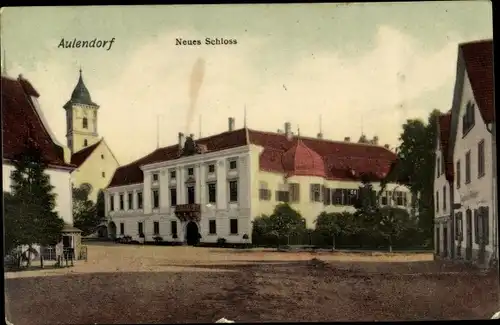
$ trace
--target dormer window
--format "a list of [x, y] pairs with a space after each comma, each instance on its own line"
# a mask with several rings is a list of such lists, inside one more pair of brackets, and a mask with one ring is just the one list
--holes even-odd
[[470, 100], [466, 105], [465, 109], [465, 113], [462, 118], [462, 128], [463, 136], [465, 136], [473, 127], [475, 123], [475, 106]]

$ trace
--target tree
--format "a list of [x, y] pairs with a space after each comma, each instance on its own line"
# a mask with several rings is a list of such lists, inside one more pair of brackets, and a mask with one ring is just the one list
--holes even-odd
[[379, 220], [377, 226], [379, 234], [385, 239], [389, 247], [389, 251], [392, 252], [393, 248], [393, 243], [402, 233], [409, 225], [409, 215], [407, 211], [403, 209], [390, 207], [384, 207], [380, 209]]
[[378, 220], [379, 212], [378, 196], [371, 183], [369, 175], [362, 175], [362, 184], [358, 189], [358, 193], [355, 201], [354, 206], [356, 210], [354, 214], [357, 220], [362, 220], [362, 222], [365, 227], [372, 228], [377, 221]]
[[80, 187], [72, 189], [73, 201], [73, 208], [74, 226], [82, 230], [83, 235], [87, 235], [93, 232], [95, 228], [99, 225], [100, 221], [101, 221], [97, 213], [97, 207], [89, 198], [90, 191], [88, 187], [84, 186], [80, 186]]
[[318, 232], [327, 234], [332, 237], [332, 250], [335, 250], [336, 238], [342, 235], [350, 235], [355, 233], [355, 228], [348, 224], [353, 221], [352, 218], [352, 214], [346, 212], [336, 213], [330, 213], [322, 212], [315, 220], [316, 225], [316, 229]]
[[425, 232], [427, 237], [432, 238], [434, 215], [433, 188], [435, 164], [435, 154], [437, 134], [437, 123], [440, 112], [434, 109], [429, 115], [427, 123], [419, 119], [410, 119], [402, 126], [403, 130], [399, 139], [401, 143], [397, 150], [398, 159], [391, 171], [382, 182], [382, 187], [391, 182], [398, 182], [409, 186], [413, 197], [418, 198], [417, 206], [419, 217], [419, 225]]
[[106, 220], [105, 209], [105, 198], [104, 193], [102, 189], [101, 188], [98, 192], [97, 198], [95, 206], [96, 206], [96, 211], [98, 220], [101, 222]]
[[305, 229], [305, 219], [301, 216], [299, 212], [290, 207], [287, 203], [277, 204], [272, 214], [269, 218], [269, 222], [271, 230], [271, 233], [275, 235], [278, 239], [278, 249], [279, 247], [279, 240], [282, 238], [287, 238], [287, 242], [289, 245], [289, 240], [291, 235], [296, 234], [301, 234]]
[[45, 173], [47, 166], [43, 158], [42, 153], [35, 142], [29, 137], [25, 142], [24, 150], [14, 158], [13, 163], [15, 168], [11, 175], [11, 196], [8, 197], [6, 210], [9, 214], [8, 219], [14, 217], [19, 219], [16, 221], [9, 220], [8, 225], [12, 226], [12, 230], [8, 230], [9, 234], [9, 245], [28, 245], [28, 267], [31, 263], [31, 254], [33, 250], [33, 245], [38, 244], [42, 245], [56, 240], [61, 237], [62, 230], [64, 223], [55, 210], [56, 202], [56, 195], [52, 192], [54, 187], [51, 185], [49, 175]]

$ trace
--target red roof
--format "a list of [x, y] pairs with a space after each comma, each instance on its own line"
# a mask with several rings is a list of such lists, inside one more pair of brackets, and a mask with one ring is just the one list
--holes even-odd
[[449, 140], [451, 128], [451, 112], [439, 116], [438, 120], [439, 132], [440, 144], [441, 152], [443, 153], [443, 157], [445, 166], [445, 175], [447, 180], [452, 181], [453, 179], [453, 161], [449, 161], [448, 151], [449, 149]]
[[3, 144], [3, 159], [13, 159], [24, 151], [29, 137], [41, 150], [44, 158], [47, 164], [54, 166], [65, 167], [75, 167], [64, 162], [64, 149], [60, 146], [55, 144], [37, 112], [30, 96], [39, 97], [39, 95], [29, 81], [21, 78], [17, 80], [2, 76], [1, 80], [2, 120]]
[[494, 121], [494, 105], [493, 101], [494, 93], [493, 49], [492, 40], [483, 40], [469, 43], [460, 44], [460, 48], [463, 56], [468, 77], [470, 81], [474, 97], [479, 107], [482, 116], [485, 123], [490, 123]]
[[325, 165], [321, 156], [313, 150], [309, 148], [298, 138], [293, 146], [282, 155], [282, 162], [284, 169], [288, 176], [300, 175], [313, 176], [326, 177], [325, 169]]
[[[368, 144], [332, 141], [322, 139], [301, 137], [304, 147], [308, 148], [309, 154], [314, 151], [323, 160], [326, 178], [334, 180], [359, 180], [362, 174], [372, 174], [382, 178], [387, 174], [396, 158], [395, 154], [384, 147]], [[259, 131], [248, 129], [239, 129], [196, 140], [197, 144], [205, 145], [208, 152], [218, 151], [253, 144], [264, 148], [261, 154], [259, 163], [261, 171], [265, 171], [281, 173], [286, 173], [284, 163], [287, 159], [285, 153], [298, 145], [296, 139], [288, 140], [285, 134]], [[175, 145], [155, 150], [150, 154], [131, 163], [117, 169], [108, 187], [113, 187], [143, 182], [143, 173], [140, 166], [157, 162], [177, 159], [179, 155], [179, 145]], [[317, 158], [314, 158], [313, 166], [320, 162]], [[307, 150], [302, 148], [297, 150], [302, 152], [301, 157]], [[313, 167], [314, 172], [319, 170]]]
[[85, 161], [94, 151], [102, 141], [102, 139], [96, 143], [92, 145], [82, 149], [71, 156], [71, 164], [75, 165], [79, 168]]

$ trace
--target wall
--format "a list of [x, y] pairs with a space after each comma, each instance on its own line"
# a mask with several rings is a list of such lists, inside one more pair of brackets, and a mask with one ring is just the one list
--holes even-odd
[[[195, 188], [195, 203], [200, 204], [202, 217], [198, 225], [202, 238], [202, 242], [216, 242], [218, 237], [224, 237], [229, 242], [236, 243], [247, 242], [242, 239], [243, 234], [251, 234], [250, 192], [251, 184], [250, 170], [252, 163], [247, 146], [211, 153], [186, 157], [175, 160], [144, 166], [144, 183], [106, 189], [106, 210], [109, 216], [116, 224], [119, 232], [119, 222], [124, 222], [126, 229], [131, 229], [131, 236], [137, 235], [137, 222], [144, 221], [146, 240], [152, 240], [153, 222], [160, 221], [160, 235], [166, 240], [173, 240], [170, 233], [170, 223], [173, 219], [178, 221], [179, 242], [183, 240], [185, 223], [181, 223], [175, 215], [175, 208], [171, 206], [170, 197], [170, 188], [175, 186], [177, 195], [177, 204], [187, 204], [187, 188], [186, 184], [188, 168], [194, 168]], [[124, 197], [127, 198], [126, 192], [134, 191], [134, 200], [136, 200], [136, 191], [143, 191], [143, 209], [128, 211], [109, 211], [109, 197], [113, 195], [115, 202], [115, 209], [119, 209], [119, 193], [125, 193]], [[229, 179], [238, 179], [238, 202], [229, 202]], [[208, 190], [207, 183], [216, 181], [217, 195], [215, 204], [208, 204]], [[159, 188], [160, 206], [157, 210], [152, 208], [152, 188]], [[230, 219], [238, 219], [238, 234], [230, 234]], [[216, 220], [216, 235], [209, 234], [209, 220]], [[229, 170], [229, 163], [232, 159], [237, 161], [237, 170]], [[208, 167], [211, 163], [215, 165], [215, 172], [208, 174]], [[152, 176], [156, 172], [159, 176], [159, 180], [155, 183]], [[171, 179], [170, 174], [174, 170], [176, 174], [175, 179]], [[128, 207], [127, 202], [124, 207]]]
[[[461, 97], [459, 112], [453, 112], [453, 114], [459, 114], [458, 120], [456, 140], [453, 154], [455, 167], [458, 159], [461, 163], [461, 186], [457, 190], [457, 176], [455, 176], [454, 192], [455, 202], [462, 204], [462, 208], [455, 210], [455, 213], [461, 211], [463, 216], [463, 234], [462, 249], [465, 249], [466, 233], [467, 233], [465, 212], [467, 208], [473, 210], [481, 206], [489, 206], [490, 210], [489, 221], [490, 221], [489, 232], [490, 244], [485, 247], [488, 252], [492, 252], [493, 246], [493, 235], [495, 230], [493, 221], [495, 208], [494, 207], [492, 184], [493, 173], [492, 146], [492, 136], [488, 131], [473, 96], [470, 82], [466, 74], [465, 74], [463, 91]], [[469, 100], [475, 104], [475, 125], [463, 138], [462, 129], [462, 117], [465, 113], [465, 109], [466, 105]], [[480, 140], [485, 140], [485, 175], [478, 179], [477, 161], [478, 159], [478, 144]], [[465, 154], [469, 149], [471, 152], [471, 182], [465, 185]], [[473, 250], [480, 248], [475, 242], [474, 233], [475, 226], [474, 221], [474, 217], [472, 217]]]
[[[443, 163], [444, 155], [441, 149], [440, 140], [439, 136], [437, 137], [436, 158], [436, 163], [434, 171], [434, 178], [435, 176], [433, 194], [434, 200], [435, 226], [434, 230], [435, 248], [435, 252], [438, 253], [437, 250], [439, 247], [439, 254], [442, 255], [446, 239], [447, 241], [447, 253], [451, 255], [451, 246], [452, 242], [451, 235], [451, 226], [450, 215], [452, 210], [451, 191], [449, 182], [446, 179], [445, 172], [443, 169], [444, 164]], [[444, 229], [445, 225], [447, 226], [448, 238], [444, 238]], [[439, 243], [437, 243], [438, 235], [439, 231]], [[438, 199], [435, 198], [438, 192]], [[440, 206], [436, 206], [438, 202]], [[438, 173], [438, 167], [439, 169], [439, 176]], [[438, 160], [439, 162], [439, 168], [438, 165]]]
[[100, 189], [105, 189], [109, 183], [119, 165], [105, 141], [103, 140], [80, 167], [72, 173], [74, 187], [78, 187], [84, 183], [88, 183], [93, 187], [89, 197], [92, 201], [96, 202], [98, 193]]
[[[49, 175], [51, 183], [54, 187], [53, 193], [56, 193], [56, 204], [55, 211], [57, 211], [60, 217], [68, 224], [73, 225], [72, 204], [71, 175], [68, 170], [58, 169], [47, 169], [46, 172]], [[3, 190], [10, 192], [11, 179], [10, 178], [11, 173], [15, 168], [11, 165], [4, 162], [2, 166], [3, 176]]]

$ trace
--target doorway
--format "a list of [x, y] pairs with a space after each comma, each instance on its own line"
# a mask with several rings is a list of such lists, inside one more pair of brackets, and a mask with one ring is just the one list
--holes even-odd
[[72, 236], [70, 236], [64, 235], [63, 238], [63, 248], [71, 248], [72, 246]]
[[466, 212], [466, 254], [465, 258], [468, 262], [472, 260], [472, 210], [468, 209]]
[[188, 245], [193, 246], [198, 244], [200, 239], [199, 231], [198, 227], [196, 223], [192, 221], [191, 221], [187, 224], [186, 231], [186, 241]]

